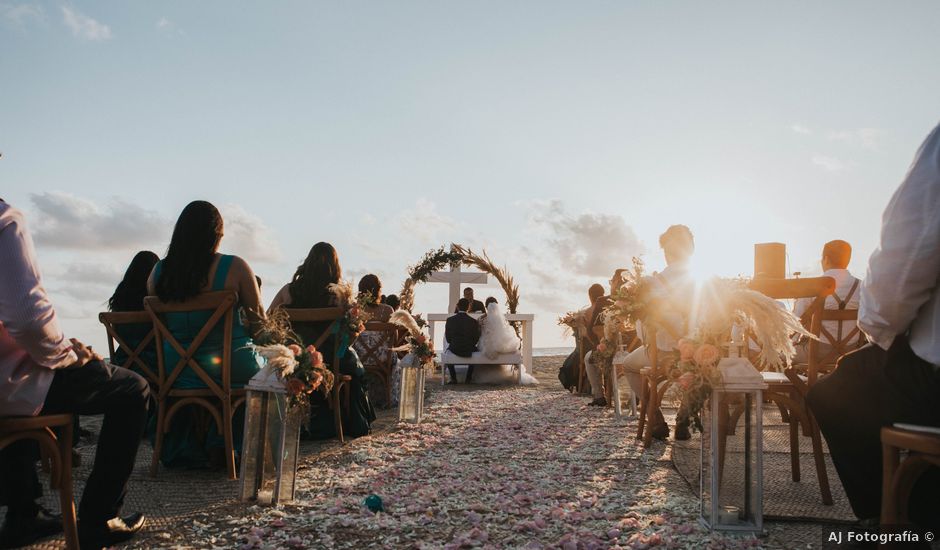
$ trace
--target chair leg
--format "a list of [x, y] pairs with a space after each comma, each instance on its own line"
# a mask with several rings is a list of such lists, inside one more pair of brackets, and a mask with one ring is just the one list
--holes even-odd
[[157, 422], [154, 447], [149, 474], [150, 478], [155, 478], [158, 471], [159, 462], [161, 455], [165, 431], [165, 417], [166, 405], [165, 400], [159, 400], [157, 407]]
[[64, 435], [58, 439], [61, 466], [57, 482], [58, 487], [64, 534], [66, 541], [66, 549], [71, 550], [79, 550], [76, 513], [73, 495], [73, 486], [71, 473], [72, 465], [71, 455], [72, 449], [72, 433], [66, 429]]
[[[800, 436], [799, 431], [800, 422], [795, 411], [789, 411], [788, 415], [791, 465], [791, 480], [798, 483], [801, 479], [799, 441]], [[782, 411], [785, 408], [781, 405], [779, 405]]]
[[233, 420], [233, 413], [231, 399], [229, 396], [223, 403], [223, 412], [222, 417], [223, 421], [222, 432], [223, 430], [225, 460], [228, 477], [233, 480], [237, 479], [237, 474], [235, 466], [235, 454], [232, 422]]
[[646, 428], [643, 435], [643, 446], [647, 449], [652, 443], [653, 422], [656, 412], [660, 411], [661, 405], [660, 401], [662, 396], [660, 395], [657, 381], [651, 378], [649, 382], [650, 394], [648, 411], [646, 415], [647, 417]]
[[823, 504], [829, 506], [833, 505], [833, 500], [829, 484], [824, 454], [822, 448], [820, 430], [813, 417], [811, 412], [807, 408], [805, 413], [807, 421], [810, 427], [813, 451], [818, 480], [821, 492]]
[[883, 458], [883, 471], [882, 490], [881, 513], [880, 522], [881, 526], [898, 525], [899, 523], [897, 500], [894, 490], [895, 489], [894, 478], [899, 465], [899, 449], [888, 444], [882, 442]]
[[341, 443], [345, 444], [343, 431], [341, 410], [340, 393], [340, 386], [333, 389], [333, 406], [335, 427], [338, 439]]
[[643, 383], [643, 387], [640, 402], [640, 407], [638, 425], [636, 439], [642, 440], [644, 435], [644, 431], [646, 424], [646, 419], [649, 408], [649, 388], [647, 384], [647, 378], [642, 376]]

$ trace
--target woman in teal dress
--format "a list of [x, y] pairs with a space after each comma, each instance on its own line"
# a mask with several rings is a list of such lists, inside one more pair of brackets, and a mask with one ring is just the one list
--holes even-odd
[[[253, 349], [251, 336], [257, 333], [264, 319], [256, 278], [248, 264], [239, 257], [217, 253], [223, 233], [223, 220], [217, 209], [206, 201], [194, 201], [185, 208], [177, 221], [166, 257], [155, 265], [147, 289], [165, 303], [186, 302], [206, 292], [232, 290], [237, 293], [238, 300], [234, 307], [231, 352], [231, 384], [233, 388], [243, 387], [263, 365], [263, 360]], [[176, 414], [165, 440], [161, 460], [168, 467], [203, 467], [213, 465], [221, 456], [222, 440], [213, 422], [207, 422], [204, 411], [195, 406]], [[223, 321], [215, 326], [194, 354], [194, 359], [215, 382], [222, 383], [221, 361], [224, 332]], [[210, 310], [166, 314], [166, 327], [183, 347], [188, 347], [211, 315]], [[173, 384], [174, 388], [188, 389], [205, 388], [205, 384], [191, 368], [185, 367]], [[240, 449], [243, 432], [244, 410], [239, 408], [233, 420], [233, 429], [236, 451]], [[163, 347], [164, 363], [168, 375], [181, 357], [172, 346], [165, 342]]]
[[[282, 288], [272, 302], [269, 312], [279, 307], [292, 308], [319, 308], [336, 306], [336, 297], [326, 288], [331, 284], [340, 282], [342, 275], [341, 267], [334, 247], [328, 243], [320, 242], [313, 246], [303, 264], [299, 266], [291, 282]], [[354, 348], [350, 346], [341, 351], [342, 355], [339, 361], [339, 372], [352, 377], [349, 387], [349, 410], [342, 413], [343, 431], [345, 436], [354, 438], [367, 435], [376, 416], [368, 397], [366, 373]], [[336, 436], [334, 417], [322, 392], [314, 392], [311, 396], [311, 417], [307, 435], [315, 439], [328, 439]], [[330, 322], [296, 324], [291, 328], [308, 344], [312, 344], [329, 326]], [[333, 350], [335, 336], [330, 336], [320, 347], [321, 350]]]

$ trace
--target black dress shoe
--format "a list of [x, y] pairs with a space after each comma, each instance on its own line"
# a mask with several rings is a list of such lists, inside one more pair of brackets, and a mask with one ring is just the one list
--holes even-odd
[[675, 441], [683, 441], [691, 439], [691, 433], [687, 424], [677, 424], [675, 428]]
[[79, 539], [81, 550], [98, 549], [109, 547], [131, 539], [145, 524], [145, 515], [139, 512], [122, 517], [116, 517], [108, 520], [105, 524], [86, 528], [79, 524]]
[[41, 507], [33, 518], [25, 518], [13, 516], [8, 513], [3, 526], [0, 530], [0, 548], [16, 548], [28, 545], [41, 539], [58, 533], [63, 530], [61, 516], [51, 513]]
[[598, 406], [603, 407], [607, 405], [607, 401], [604, 397], [600, 397], [593, 400], [593, 401], [589, 403], [589, 406]]

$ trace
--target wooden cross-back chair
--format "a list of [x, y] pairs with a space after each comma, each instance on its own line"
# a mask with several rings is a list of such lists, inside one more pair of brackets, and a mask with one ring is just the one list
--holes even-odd
[[[317, 323], [323, 323], [325, 327], [312, 341], [305, 341], [304, 345], [312, 345], [319, 350], [324, 343], [334, 332], [334, 325], [344, 317], [345, 311], [340, 307], [328, 307], [324, 308], [283, 308], [287, 313], [289, 321], [296, 333], [298, 325]], [[342, 425], [341, 392], [345, 392], [345, 406], [347, 413], [349, 408], [349, 384], [353, 377], [339, 373], [339, 343], [340, 339], [337, 335], [333, 341], [333, 349], [320, 351], [324, 356], [324, 361], [330, 368], [334, 377], [334, 385], [328, 397], [328, 403], [334, 414], [334, 419], [337, 438], [345, 444]]]
[[[908, 508], [911, 492], [918, 478], [931, 467], [940, 468], [940, 434], [935, 433], [936, 428], [911, 426], [907, 428], [891, 427], [881, 427], [881, 438], [883, 454], [882, 500], [880, 522], [882, 527], [895, 527], [908, 524]], [[905, 459], [901, 460], [900, 453], [901, 449], [909, 451]]]
[[[231, 388], [232, 331], [235, 320], [234, 307], [237, 302], [237, 295], [233, 290], [206, 292], [184, 302], [174, 303], [163, 303], [155, 296], [147, 296], [144, 301], [145, 309], [153, 323], [155, 332], [159, 376], [157, 398], [157, 430], [150, 472], [151, 478], [156, 476], [164, 438], [170, 427], [173, 416], [185, 406], [194, 405], [202, 407], [211, 414], [219, 430], [223, 434], [226, 469], [229, 479], [237, 479], [235, 464], [232, 421], [235, 409], [244, 403], [246, 394], [245, 388]], [[173, 336], [164, 320], [165, 315], [172, 313], [189, 313], [197, 311], [212, 311], [211, 315], [190, 344], [186, 348]], [[220, 323], [223, 328], [223, 340], [220, 351], [221, 383], [215, 381], [193, 357], [209, 335]], [[208, 387], [195, 389], [173, 388], [173, 384], [188, 366]], [[166, 365], [163, 343], [169, 344], [180, 357], [175, 365]]]
[[[811, 438], [815, 466], [823, 504], [832, 506], [833, 502], [829, 484], [819, 427], [805, 401], [805, 391], [812, 382], [802, 379], [795, 369], [791, 368], [784, 373], [762, 371], [762, 375], [767, 387], [763, 396], [777, 405], [782, 411], [786, 411], [785, 420], [789, 425], [791, 464], [791, 478], [795, 483], [801, 480], [799, 441], [801, 427], [804, 435]], [[826, 299], [835, 289], [835, 280], [829, 276], [797, 279], [777, 279], [761, 278], [751, 281], [749, 288], [776, 300], [809, 298], [813, 301], [803, 316], [804, 321], [808, 319], [810, 323], [809, 331], [818, 337]], [[811, 339], [809, 351], [809, 376], [815, 383], [818, 348], [818, 342]]]
[[[50, 484], [52, 488], [58, 490], [66, 545], [69, 550], [79, 550], [79, 544], [71, 474], [72, 464], [72, 444], [73, 414], [56, 414], [27, 417], [0, 417], [0, 450], [18, 441], [33, 440], [38, 444], [43, 468], [50, 473]], [[61, 436], [57, 436], [53, 429], [57, 429]]]
[[[650, 365], [641, 369], [643, 384], [642, 394], [640, 398], [640, 411], [636, 438], [642, 440], [644, 447], [649, 447], [652, 443], [652, 422], [656, 414], [660, 411], [663, 397], [672, 385], [667, 368], [659, 364], [660, 351], [656, 345], [659, 329], [655, 319], [645, 325], [645, 346]], [[679, 335], [671, 334], [678, 339]]]
[[399, 341], [400, 326], [391, 323], [375, 321], [370, 321], [365, 324], [365, 331], [379, 335], [375, 340], [361, 337], [357, 340], [356, 347], [360, 359], [366, 371], [375, 374], [383, 384], [386, 396], [386, 406], [390, 406], [392, 401], [392, 371], [397, 358], [396, 352], [392, 351]]
[[[132, 370], [136, 367], [147, 380], [155, 394], [159, 387], [159, 374], [156, 370], [157, 366], [149, 364], [141, 358], [141, 354], [150, 346], [155, 346], [155, 333], [150, 315], [145, 311], [137, 312], [99, 312], [99, 320], [106, 329], [110, 361], [114, 362], [115, 352], [122, 349], [127, 355], [127, 359], [118, 366]], [[125, 338], [120, 335], [120, 326], [145, 324], [149, 325], [150, 329], [136, 346], [129, 345]]]

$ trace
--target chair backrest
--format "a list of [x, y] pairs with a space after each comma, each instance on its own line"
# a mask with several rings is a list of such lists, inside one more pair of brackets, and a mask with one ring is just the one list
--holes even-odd
[[[784, 279], [758, 278], [753, 280], [749, 285], [750, 289], [760, 292], [771, 298], [778, 299], [795, 299], [810, 298], [814, 300], [802, 315], [801, 322], [808, 331], [818, 338], [820, 334], [822, 316], [825, 306], [826, 298], [834, 292], [836, 287], [835, 279], [831, 277], [812, 277], [814, 278]], [[818, 343], [816, 340], [810, 339], [808, 370], [809, 384], [814, 383], [817, 377], [819, 364], [813, 360]]]
[[[141, 353], [154, 343], [155, 333], [150, 315], [145, 311], [136, 311], [134, 312], [100, 312], [98, 318], [106, 330], [109, 353], [109, 358], [114, 361], [116, 351], [122, 349], [127, 354], [127, 358], [120, 367], [131, 369], [135, 366], [139, 368], [150, 384], [155, 388], [159, 386], [160, 379], [158, 372], [154, 370], [157, 366], [147, 364], [141, 357]], [[123, 325], [143, 325], [144, 323], [150, 327], [144, 336], [136, 346], [129, 345], [125, 338], [121, 336], [119, 327]]]
[[[324, 323], [324, 329], [314, 337], [312, 342], [305, 342], [305, 344], [312, 345], [319, 350], [323, 344], [334, 332], [334, 325], [344, 317], [345, 311], [340, 307], [310, 308], [284, 308], [293, 329], [297, 332], [297, 326], [303, 324]], [[330, 365], [334, 375], [339, 375], [339, 363], [338, 359], [339, 343], [339, 338], [335, 338], [333, 344], [333, 350], [328, 350], [324, 355], [324, 361]]]
[[[229, 289], [204, 293], [183, 302], [165, 303], [155, 296], [149, 296], [144, 299], [144, 306], [153, 323], [156, 338], [159, 372], [159, 392], [161, 397], [166, 396], [185, 367], [189, 366], [218, 398], [227, 399], [231, 394], [231, 353], [234, 316], [234, 307], [237, 302], [237, 294]], [[172, 313], [189, 313], [199, 311], [211, 311], [210, 317], [196, 335], [190, 345], [185, 348], [170, 332], [165, 321], [165, 315]], [[221, 364], [222, 384], [218, 384], [193, 357], [212, 330], [222, 322], [223, 338], [221, 353]], [[165, 362], [163, 346], [164, 342], [169, 344], [181, 358], [169, 370]]]
[[392, 349], [397, 346], [399, 339], [399, 333], [402, 329], [397, 325], [391, 323], [376, 321], [365, 322], [365, 332], [376, 333], [377, 338], [358, 338], [356, 347], [359, 357], [364, 366], [372, 366], [390, 370], [396, 356]]
[[[810, 340], [808, 348], [808, 358], [810, 365], [810, 369], [816, 372], [834, 367], [839, 357], [857, 349], [867, 342], [867, 338], [857, 325], [858, 309], [846, 309], [836, 310], [823, 308], [814, 317], [810, 331], [819, 337], [819, 341]], [[838, 329], [834, 336], [826, 327], [826, 321], [838, 321]], [[844, 330], [846, 326], [851, 327], [848, 331]]]

